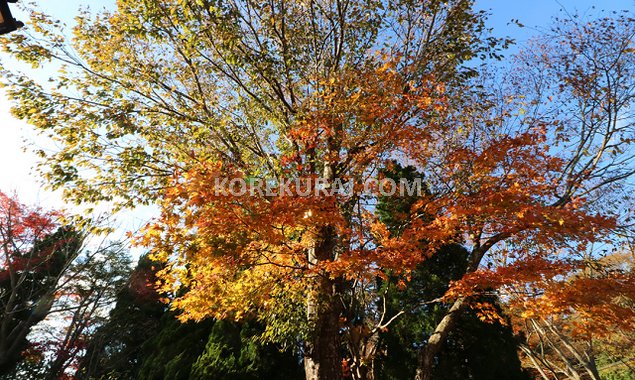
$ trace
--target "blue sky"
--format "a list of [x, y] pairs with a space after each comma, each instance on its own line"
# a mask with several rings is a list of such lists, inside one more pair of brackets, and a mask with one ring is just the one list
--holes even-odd
[[[491, 14], [488, 24], [493, 27], [495, 36], [509, 36], [516, 39], [521, 44], [536, 33], [536, 29], [544, 29], [549, 25], [553, 16], [558, 15], [562, 8], [570, 13], [597, 14], [601, 8], [609, 11], [625, 9], [635, 10], [635, 0], [489, 0], [477, 0], [477, 8], [490, 10]], [[9, 112], [10, 105], [0, 89], [0, 160], [3, 164], [0, 180], [0, 190], [7, 192], [16, 191], [24, 202], [40, 204], [47, 207], [59, 207], [63, 206], [60, 196], [43, 189], [42, 185], [31, 169], [35, 162], [34, 155], [23, 151], [24, 139], [37, 145], [41, 140], [34, 134], [29, 126], [18, 120], [13, 119]], [[35, 3], [42, 11], [71, 24], [79, 7], [88, 5], [94, 10], [105, 8], [114, 9], [116, 0], [92, 0], [88, 2], [81, 0], [36, 0]], [[527, 27], [520, 28], [509, 22], [513, 19], [517, 19]], [[19, 19], [27, 18], [13, 6], [15, 16]], [[592, 11], [594, 5], [598, 8]]]
[[[489, 26], [494, 27], [494, 33], [499, 36], [508, 35], [521, 44], [536, 33], [536, 29], [547, 28], [554, 16], [564, 16], [561, 10], [573, 14], [577, 12], [582, 15], [598, 15], [601, 9], [607, 12], [628, 9], [635, 12], [635, 0], [477, 0], [476, 5], [478, 9], [490, 10], [491, 15], [488, 21]], [[520, 28], [508, 22], [515, 18], [525, 25], [525, 28]], [[595, 5], [596, 9], [592, 9]]]

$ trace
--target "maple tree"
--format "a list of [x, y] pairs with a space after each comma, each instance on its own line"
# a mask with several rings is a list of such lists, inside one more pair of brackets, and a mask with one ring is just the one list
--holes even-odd
[[[632, 102], [633, 98], [633, 35], [635, 23], [628, 11], [611, 17], [604, 17], [588, 22], [575, 15], [558, 21], [554, 28], [542, 38], [532, 41], [530, 47], [517, 56], [517, 71], [510, 76], [511, 89], [520, 95], [519, 107], [525, 119], [535, 123], [548, 122], [553, 125], [550, 153], [566, 162], [565, 169], [558, 178], [563, 192], [578, 193], [592, 210], [613, 218], [620, 227], [613, 229], [615, 238], [620, 239], [629, 235], [632, 208], [628, 191], [620, 181], [632, 175], [632, 149], [629, 144], [633, 136]], [[601, 336], [605, 328], [632, 328], [633, 310], [626, 300], [632, 299], [631, 274], [615, 272], [590, 279], [580, 278], [580, 272], [593, 267], [602, 268], [604, 258], [588, 245], [572, 238], [569, 254], [551, 247], [540, 255], [518, 261], [517, 251], [528, 249], [517, 244], [508, 245], [492, 256], [487, 266], [501, 266], [495, 270], [482, 270], [463, 280], [470, 284], [459, 285], [455, 296], [469, 294], [475, 289], [503, 289], [510, 284], [517, 292], [510, 298], [516, 301], [515, 308], [522, 304], [518, 325], [527, 327], [525, 335], [555, 340], [555, 354], [560, 373], [598, 377], [591, 351], [567, 343], [569, 331], [584, 335]], [[554, 320], [554, 313], [574, 314], [579, 323], [563, 325], [559, 319]], [[590, 339], [575, 344], [590, 344]], [[572, 201], [566, 195], [562, 202]], [[538, 368], [546, 363], [534, 364]], [[530, 353], [524, 345], [523, 352]], [[621, 299], [627, 303], [615, 303]]]
[[[171, 185], [171, 177], [219, 162], [264, 176], [278, 177], [296, 159], [291, 152], [302, 153], [307, 171], [320, 176], [326, 167], [331, 179], [353, 169], [322, 162], [329, 155], [320, 144], [311, 153], [305, 151], [313, 134], [338, 133], [331, 124], [316, 129], [307, 123], [321, 116], [309, 110], [327, 106], [328, 92], [340, 85], [339, 102], [346, 97], [346, 82], [358, 74], [370, 81], [363, 86], [377, 90], [392, 81], [392, 90], [406, 90], [412, 80], [410, 99], [418, 98], [430, 108], [434, 102], [428, 99], [430, 74], [435, 74], [448, 83], [475, 71], [460, 64], [475, 56], [495, 54], [498, 40], [485, 36], [484, 13], [471, 11], [472, 1], [429, 1], [368, 2], [336, 1], [259, 3], [251, 1], [145, 2], [118, 1], [118, 11], [94, 17], [85, 12], [78, 19], [73, 41], [67, 42], [59, 31], [60, 24], [34, 11], [31, 24], [39, 35], [38, 41], [19, 34], [5, 40], [4, 48], [17, 58], [40, 66], [50, 59], [63, 67], [52, 83], [43, 86], [19, 74], [5, 71], [10, 95], [20, 100], [14, 112], [54, 138], [62, 149], [56, 153], [40, 152], [44, 158], [43, 173], [54, 187], [62, 187], [69, 198], [79, 201], [118, 200], [127, 205], [174, 197], [161, 192]], [[399, 126], [398, 117], [409, 109], [390, 95], [362, 94], [359, 99], [350, 99], [348, 114], [372, 111], [360, 122], [368, 124], [367, 132], [349, 135], [350, 142], [338, 143], [342, 149], [351, 148], [349, 159], [365, 161], [354, 165], [362, 171], [374, 154], [381, 154], [390, 134], [378, 127], [381, 118]], [[312, 376], [338, 379], [340, 359], [329, 342], [337, 342], [337, 310], [320, 311], [310, 320], [318, 321], [324, 331], [315, 328], [305, 361]], [[402, 139], [410, 138], [417, 128], [400, 129]], [[389, 62], [384, 62], [372, 52], [384, 49]], [[378, 102], [385, 102], [395, 110], [381, 112]], [[375, 147], [364, 142], [376, 138]], [[330, 279], [318, 285], [326, 288]], [[383, 84], [375, 74], [386, 80]]]
[[[604, 239], [623, 222], [615, 196], [631, 174], [633, 76], [632, 21], [626, 14], [585, 24], [565, 22], [536, 58], [528, 51], [518, 59], [541, 61], [539, 76], [525, 70], [514, 70], [502, 95], [490, 87], [470, 89], [475, 69], [461, 65], [471, 58], [495, 53], [500, 41], [484, 36], [483, 14], [472, 11], [472, 1], [278, 1], [267, 3], [247, 1], [119, 1], [117, 12], [80, 16], [69, 45], [57, 30], [59, 24], [36, 12], [31, 20], [39, 41], [17, 33], [3, 43], [6, 51], [37, 66], [51, 60], [63, 66], [51, 85], [41, 85], [19, 74], [5, 71], [11, 96], [19, 102], [13, 111], [58, 141], [61, 151], [43, 152], [45, 177], [75, 201], [118, 200], [123, 206], [158, 201], [163, 212], [159, 220], [147, 226], [139, 242], [152, 248], [155, 259], [165, 261], [161, 287], [183, 320], [257, 318], [266, 325], [266, 339], [302, 338], [306, 379], [342, 379], [341, 330], [347, 328], [341, 299], [354, 287], [363, 291], [390, 270], [406, 286], [411, 271], [441, 248], [455, 243], [467, 248], [466, 274], [444, 294], [450, 307], [420, 352], [416, 379], [430, 379], [436, 356], [465, 308], [473, 305], [484, 319], [499, 318], [493, 305], [477, 301], [483, 293], [520, 283], [534, 283], [571, 274], [581, 263], [574, 258], [590, 243]], [[429, 192], [411, 206], [399, 234], [393, 234], [372, 207], [381, 190], [375, 187], [367, 194], [289, 194], [277, 197], [217, 193], [214, 183], [223, 178], [289, 181], [321, 178], [327, 190], [343, 179], [359, 186], [396, 158], [425, 173]], [[392, 320], [383, 308], [372, 331]], [[557, 294], [570, 291], [567, 283], [560, 283]], [[483, 264], [498, 264], [493, 270], [481, 268]]]
[[[173, 307], [183, 310], [183, 318], [240, 318], [251, 313], [264, 319], [276, 316], [277, 305], [308, 291], [307, 310], [309, 334], [319, 334], [319, 352], [339, 357], [338, 331], [340, 327], [338, 292], [349, 280], [368, 281], [388, 269], [407, 275], [408, 270], [431, 254], [421, 250], [420, 242], [426, 240], [430, 251], [452, 242], [472, 244], [466, 276], [445, 295], [456, 300], [422, 351], [422, 369], [430, 366], [458, 313], [479, 287], [469, 282], [474, 278], [481, 284], [496, 288], [526, 276], [531, 281], [563, 274], [573, 269], [562, 262], [550, 263], [545, 258], [560, 250], [567, 250], [572, 239], [581, 246], [596, 239], [615, 225], [612, 216], [597, 215], [584, 208], [583, 200], [574, 198], [562, 202], [555, 195], [565, 161], [548, 153], [546, 129], [530, 126], [528, 130], [492, 138], [476, 150], [461, 145], [448, 150], [436, 179], [450, 188], [414, 205], [410, 215], [430, 214], [431, 220], [413, 217], [400, 236], [391, 236], [381, 222], [361, 204], [361, 198], [333, 197], [280, 197], [271, 199], [263, 196], [218, 194], [212, 183], [221, 177], [240, 178], [250, 175], [230, 167], [206, 163], [185, 173], [167, 194], [160, 222], [150, 225], [142, 242], [154, 248], [157, 256], [170, 264], [163, 274], [167, 282], [164, 290], [175, 292], [183, 286], [189, 290], [172, 301]], [[375, 108], [375, 98], [362, 98], [363, 112], [346, 117], [358, 120], [378, 109], [381, 117], [387, 112], [391, 117], [371, 121], [382, 127], [371, 140], [379, 142], [368, 149], [368, 156], [357, 158], [352, 172], [367, 173], [369, 165], [378, 165], [386, 152], [399, 151], [424, 168], [440, 155], [426, 147], [443, 142], [447, 133], [441, 124], [436, 132], [426, 119], [426, 128], [413, 126], [419, 119], [407, 115], [420, 112], [427, 115], [440, 110], [412, 92], [406, 97], [407, 103], [394, 106], [380, 96], [381, 107]], [[503, 241], [530, 247], [518, 251], [510, 271], [520, 266], [521, 270], [497, 284], [478, 269], [482, 259], [494, 245]], [[326, 111], [314, 111], [308, 126], [320, 128], [327, 120], [356, 110], [345, 97], [343, 106], [329, 104]], [[321, 143], [319, 129], [308, 139], [307, 152], [313, 153], [316, 145], [322, 143], [328, 153], [330, 144], [347, 143], [348, 133], [357, 132], [358, 123], [354, 131], [323, 132], [325, 141]], [[373, 84], [371, 77], [380, 78], [383, 89], [390, 89], [391, 78], [385, 76], [386, 65], [371, 75], [356, 75], [366, 86]], [[308, 177], [313, 170], [300, 154], [289, 159], [294, 165], [286, 172], [302, 176], [302, 169], [309, 166]], [[334, 168], [324, 164], [324, 177], [333, 180]], [[399, 81], [392, 89], [401, 95], [403, 85]], [[427, 376], [428, 371], [420, 370], [418, 376]], [[401, 123], [393, 125], [393, 114]], [[482, 305], [485, 317], [488, 309]], [[396, 92], [389, 93], [392, 101]]]

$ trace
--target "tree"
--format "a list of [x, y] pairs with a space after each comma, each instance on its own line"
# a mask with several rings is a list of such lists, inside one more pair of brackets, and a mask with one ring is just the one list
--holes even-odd
[[[18, 34], [3, 46], [14, 56], [37, 65], [51, 58], [64, 66], [52, 86], [43, 87], [24, 77], [8, 74], [11, 96], [20, 101], [13, 113], [40, 127], [60, 143], [61, 150], [45, 157], [44, 174], [54, 187], [63, 187], [70, 198], [81, 201], [109, 200], [121, 196], [127, 205], [169, 196], [170, 179], [187, 171], [200, 169], [199, 163], [223, 163], [253, 174], [279, 178], [293, 161], [307, 167], [295, 176], [323, 176], [330, 182], [353, 173], [359, 178], [371, 164], [368, 157], [387, 154], [388, 133], [378, 134], [382, 119], [398, 128], [401, 116], [421, 113], [391, 101], [393, 95], [404, 92], [409, 98], [421, 100], [422, 108], [433, 108], [429, 97], [435, 90], [428, 82], [434, 74], [448, 84], [474, 72], [460, 65], [475, 56], [493, 53], [498, 41], [484, 36], [484, 14], [472, 11], [470, 0], [441, 1], [337, 1], [265, 3], [251, 1], [145, 2], [121, 1], [117, 12], [92, 19], [87, 13], [80, 17], [72, 47], [67, 46], [55, 22], [36, 12], [32, 21], [41, 34], [39, 42]], [[307, 300], [307, 319], [310, 325], [306, 348], [307, 378], [340, 378], [337, 323], [339, 316], [337, 304], [339, 274], [332, 281], [321, 266], [340, 256], [334, 245], [336, 226], [314, 224], [314, 245], [305, 249], [304, 256], [310, 257], [299, 276], [315, 282]], [[339, 92], [340, 99], [358, 87], [362, 98], [341, 122], [310, 130], [306, 122], [317, 120], [313, 109], [327, 110], [331, 102], [323, 95]], [[375, 79], [367, 89], [357, 83], [346, 84], [350, 78], [373, 79], [377, 73], [393, 92], [374, 99], [371, 93], [385, 84]], [[353, 114], [373, 110], [361, 129], [354, 126]], [[340, 130], [350, 132], [347, 142], [326, 136]], [[372, 51], [383, 51], [389, 58], [387, 67]], [[310, 139], [320, 134], [320, 146], [311, 147]], [[395, 109], [384, 114], [379, 107], [385, 103]], [[338, 163], [333, 157], [337, 153], [349, 156]]]
[[136, 379], [143, 360], [143, 345], [159, 333], [161, 319], [165, 313], [165, 306], [160, 300], [161, 295], [155, 290], [153, 284], [157, 281], [155, 274], [160, 267], [159, 263], [154, 262], [145, 255], [139, 259], [136, 267], [130, 274], [127, 280], [126, 286], [120, 288], [116, 298], [116, 303], [109, 316], [108, 321], [97, 329], [88, 342], [87, 348], [81, 359], [76, 376], [83, 379], [94, 379], [113, 377], [120, 379]]
[[[418, 348], [423, 346], [446, 311], [449, 306], [439, 301], [451, 283], [447, 276], [458, 276], [451, 269], [459, 269], [458, 277], [462, 276], [460, 270], [465, 268], [467, 252], [460, 247], [449, 247], [440, 250], [413, 271], [411, 282], [407, 288], [401, 289], [393, 283], [388, 287], [389, 311], [405, 310], [405, 313], [382, 333], [380, 351], [385, 352], [376, 359], [377, 379], [401, 379], [414, 377], [417, 367]], [[492, 379], [497, 378], [520, 379], [529, 379], [528, 375], [521, 369], [521, 363], [518, 357], [518, 342], [511, 327], [511, 320], [505, 317], [504, 313], [495, 296], [474, 299], [474, 308], [467, 307], [463, 310], [455, 327], [449, 335], [442, 350], [438, 353], [432, 376], [436, 379]], [[488, 321], [483, 319], [478, 304], [493, 305], [503, 320]], [[457, 254], [456, 249], [465, 251]]]
[[183, 323], [177, 320], [174, 312], [169, 312], [160, 300], [162, 295], [155, 290], [154, 283], [159, 280], [155, 276], [161, 265], [144, 254], [127, 281], [127, 286], [120, 288], [115, 307], [111, 312], [108, 322], [102, 325], [90, 326], [99, 329], [91, 336], [75, 377], [83, 379], [103, 379], [107, 378], [128, 379], [209, 379], [232, 378], [247, 379], [270, 378], [297, 378], [302, 374], [297, 355], [289, 349], [283, 351], [272, 345], [262, 345], [258, 339], [262, 333], [262, 327], [246, 324], [234, 324], [211, 320]]
[[56, 318], [69, 320], [62, 337], [53, 341], [51, 359], [44, 362], [44, 366], [46, 375], [44, 379], [56, 380], [65, 376], [70, 369], [76, 371], [81, 357], [96, 330], [106, 323], [107, 311], [115, 301], [116, 295], [124, 285], [130, 271], [130, 260], [127, 251], [119, 244], [108, 244], [108, 247], [102, 247], [91, 252], [85, 249], [83, 254], [74, 261], [69, 270], [69, 275], [62, 277], [63, 284], [59, 289], [60, 296], [57, 301], [53, 310], [56, 314]]
[[[627, 232], [621, 227], [629, 225], [631, 210], [623, 196], [624, 180], [633, 174], [632, 155], [633, 119], [632, 106], [634, 98], [632, 73], [634, 69], [633, 36], [635, 21], [628, 12], [587, 21], [575, 16], [556, 21], [554, 28], [519, 55], [511, 75], [507, 76], [509, 85], [499, 92], [497, 113], [509, 115], [508, 123], [495, 124], [489, 132], [494, 133], [521, 125], [542, 126], [551, 131], [545, 142], [551, 145], [548, 154], [561, 161], [553, 179], [551, 197], [545, 197], [542, 202], [552, 208], [575, 207], [576, 202], [585, 202], [590, 217], [595, 213], [615, 220], [617, 237]], [[577, 248], [566, 254], [550, 244], [545, 247], [542, 243], [526, 237], [531, 230], [522, 220], [531, 216], [523, 209], [516, 209], [513, 205], [505, 211], [515, 211], [518, 224], [502, 221], [507, 226], [478, 222], [473, 224], [468, 236], [481, 237], [489, 230], [489, 237], [475, 241], [469, 272], [475, 271], [486, 255], [493, 259], [487, 264], [508, 267], [509, 283], [515, 275], [520, 283], [525, 280], [541, 282], [539, 278], [522, 278], [527, 274], [540, 273], [547, 278], [557, 276], [557, 272], [567, 273], [573, 261], [579, 265], [587, 259], [580, 254], [588, 244], [598, 241], [598, 236], [583, 238], [565, 231], [561, 237], [577, 244]], [[446, 319], [439, 324], [435, 344], [429, 344], [421, 353], [422, 368], [428, 367], [452, 325], [465, 298], [458, 296]], [[482, 188], [482, 183], [466, 181], [464, 189]], [[571, 215], [558, 220], [563, 225], [569, 224], [576, 218]], [[477, 206], [470, 202], [464, 202], [460, 208]], [[501, 248], [499, 252], [490, 251], [496, 245]], [[544, 234], [550, 229], [544, 226], [540, 232]], [[586, 218], [587, 227], [595, 222]], [[486, 278], [486, 270], [477, 275]], [[537, 175], [550, 172], [544, 168]], [[422, 369], [420, 377], [424, 378], [426, 370]], [[491, 283], [480, 288], [490, 289]]]
[[[438, 353], [466, 307], [485, 292], [515, 282], [564, 275], [572, 267], [561, 257], [605, 236], [617, 224], [609, 206], [597, 213], [588, 197], [619, 187], [630, 175], [632, 123], [616, 124], [632, 103], [630, 38], [620, 39], [631, 23], [624, 17], [619, 27], [593, 24], [613, 41], [606, 49], [621, 48], [611, 64], [591, 66], [613, 73], [608, 87], [596, 74], [577, 81], [578, 67], [556, 65], [550, 81], [563, 86], [557, 95], [569, 99], [594, 98], [595, 113], [585, 113], [582, 122], [558, 122], [540, 107], [527, 114], [522, 91], [505, 92], [499, 99], [495, 91], [469, 91], [459, 100], [465, 60], [490, 51], [483, 33], [483, 15], [471, 10], [472, 1], [415, 1], [379, 2], [327, 1], [257, 3], [249, 1], [146, 2], [121, 1], [117, 13], [80, 17], [72, 52], [54, 31], [56, 24], [36, 13], [34, 17], [44, 43], [16, 35], [4, 45], [14, 56], [37, 64], [50, 58], [67, 64], [49, 89], [9, 72], [10, 94], [19, 101], [14, 113], [50, 133], [63, 148], [48, 157], [48, 179], [75, 200], [92, 201], [122, 196], [127, 204], [159, 199], [163, 212], [161, 218], [147, 227], [141, 243], [152, 247], [156, 258], [166, 262], [163, 288], [184, 320], [258, 318], [273, 332], [285, 325], [278, 311], [303, 303], [304, 327], [295, 333], [303, 337], [306, 379], [341, 379], [340, 301], [351, 283], [368, 283], [390, 271], [405, 278], [419, 264], [443, 246], [460, 243], [468, 248], [467, 273], [444, 296], [451, 305], [420, 353], [416, 378], [430, 379]], [[215, 191], [213, 184], [224, 179], [299, 181], [320, 178], [327, 192], [343, 180], [359, 185], [395, 157], [411, 163], [426, 175], [432, 197], [412, 206], [402, 233], [394, 237], [365, 201], [376, 199], [379, 188], [372, 188], [368, 197], [353, 194], [267, 196], [261, 193], [237, 195]], [[495, 281], [479, 267], [489, 258], [507, 253], [510, 276]], [[562, 51], [574, 54], [589, 44], [573, 44]], [[564, 34], [565, 41], [575, 42], [579, 33]], [[496, 314], [490, 306], [483, 314]]]
[[60, 280], [68, 270], [70, 264], [77, 256], [83, 240], [81, 234], [67, 227], [62, 227], [58, 220], [61, 214], [29, 207], [20, 203], [16, 198], [0, 193], [0, 242], [2, 249], [0, 256], [1, 263], [0, 270], [0, 372], [7, 373], [21, 360], [21, 353], [30, 346], [27, 336], [34, 325], [43, 320], [50, 312], [57, 292], [60, 288]]
[[214, 321], [210, 319], [199, 323], [191, 321], [184, 323], [179, 322], [172, 313], [167, 313], [162, 317], [160, 328], [154, 336], [143, 344], [142, 348], [143, 352], [142, 361], [139, 368], [138, 379], [165, 379], [184, 380], [189, 379], [192, 366], [203, 352]]
[[[629, 334], [624, 332], [632, 331], [635, 322], [632, 313], [635, 290], [633, 286], [633, 259], [631, 254], [613, 253], [595, 260], [588, 260], [585, 266], [559, 281], [543, 282], [541, 287], [535, 282], [533, 291], [522, 290], [522, 286], [514, 287], [508, 292], [511, 308], [525, 337], [521, 348], [531, 366], [535, 368], [543, 379], [558, 378], [581, 378], [602, 379], [600, 369], [597, 363], [598, 354], [611, 352], [609, 341], [618, 342], [623, 339], [628, 346]], [[620, 355], [614, 355], [613, 363], [619, 362], [620, 358], [628, 360], [629, 355], [627, 350]], [[569, 283], [565, 288], [560, 281]]]
[[0, 353], [1, 369], [4, 376], [56, 379], [64, 376], [68, 368], [74, 366], [77, 357], [85, 349], [84, 345], [93, 330], [102, 321], [104, 310], [109, 307], [119, 282], [124, 277], [129, 264], [125, 253], [120, 246], [110, 245], [89, 250], [84, 247], [85, 237], [89, 235], [62, 223], [64, 216], [61, 212], [43, 210], [21, 204], [16, 198], [0, 193], [1, 212], [0, 231], [2, 238], [2, 266], [0, 272], [0, 299], [2, 308]]
[[254, 326], [247, 323], [240, 325], [223, 321], [216, 321], [213, 327], [204, 351], [198, 358], [192, 367], [190, 378], [195, 379], [217, 379], [221, 380], [238, 379], [244, 380], [269, 379], [302, 379], [304, 375], [297, 356], [289, 348], [283, 351], [272, 345], [263, 345], [257, 340], [262, 333], [262, 326]]

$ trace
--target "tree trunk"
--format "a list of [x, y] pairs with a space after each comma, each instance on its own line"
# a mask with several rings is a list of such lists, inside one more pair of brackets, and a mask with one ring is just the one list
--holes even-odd
[[445, 342], [447, 337], [454, 326], [464, 306], [464, 298], [459, 298], [454, 303], [448, 312], [437, 326], [424, 348], [420, 351], [418, 359], [418, 366], [415, 377], [415, 380], [432, 380], [432, 376], [436, 358]]
[[[466, 303], [464, 296], [456, 300], [441, 321], [436, 327], [428, 342], [419, 352], [418, 361], [418, 366], [415, 375], [415, 380], [432, 380], [432, 376], [436, 358], [439, 353], [449, 334], [454, 327]], [[490, 238], [483, 244], [478, 243], [471, 253], [466, 270], [464, 274], [471, 273], [477, 270], [482, 259], [491, 247], [510, 236], [509, 232], [498, 234]]]
[[23, 345], [26, 343], [25, 338], [30, 330], [30, 326], [24, 326], [20, 324], [14, 328], [14, 329], [10, 335], [10, 338], [5, 341], [1, 342], [0, 353], [0, 374], [9, 372], [18, 364], [21, 359], [20, 353], [23, 348]]
[[[342, 365], [340, 351], [339, 326], [339, 308], [334, 300], [322, 299], [321, 301], [318, 297], [310, 296], [308, 302], [308, 307], [310, 322], [314, 327], [309, 341], [305, 343], [305, 350], [304, 365], [307, 380], [337, 380], [342, 378]], [[327, 284], [321, 284], [321, 288]], [[320, 281], [325, 283], [330, 281]]]
[[[43, 319], [43, 316], [33, 313], [25, 321], [14, 321], [16, 324], [10, 332], [5, 336], [0, 337], [0, 373], [8, 372], [18, 364], [21, 359], [20, 354], [27, 342], [26, 338], [32, 327]], [[13, 318], [10, 314], [6, 318]], [[8, 324], [11, 320], [5, 322]]]
[[[305, 352], [304, 363], [306, 380], [338, 380], [342, 378], [342, 365], [340, 349], [339, 319], [341, 312], [341, 304], [338, 296], [341, 285], [340, 279], [331, 279], [326, 273], [316, 273], [314, 280], [307, 297], [307, 315], [311, 333], [309, 339], [305, 344]], [[333, 259], [335, 243], [335, 233], [332, 227], [326, 226], [318, 228], [313, 246], [309, 251], [309, 263], [313, 268], [320, 262]]]

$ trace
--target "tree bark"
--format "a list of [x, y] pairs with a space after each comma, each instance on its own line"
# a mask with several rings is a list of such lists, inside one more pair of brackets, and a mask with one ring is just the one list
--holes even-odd
[[448, 312], [437, 326], [425, 346], [421, 351], [418, 358], [419, 361], [415, 376], [415, 380], [432, 380], [433, 369], [435, 364], [435, 360], [447, 338], [450, 332], [456, 323], [465, 304], [464, 302], [464, 298], [458, 298], [453, 304]]
[[[339, 293], [340, 279], [331, 279], [327, 274], [317, 273], [307, 297], [307, 315], [309, 324], [311, 328], [311, 335], [305, 345], [305, 355], [304, 359], [305, 375], [307, 380], [337, 380], [342, 379], [342, 365], [340, 349], [339, 319], [341, 312], [341, 305], [337, 297]], [[316, 266], [319, 262], [332, 259], [335, 245], [335, 238], [333, 228], [326, 226], [319, 229], [314, 245], [309, 251], [309, 262], [312, 267]]]

